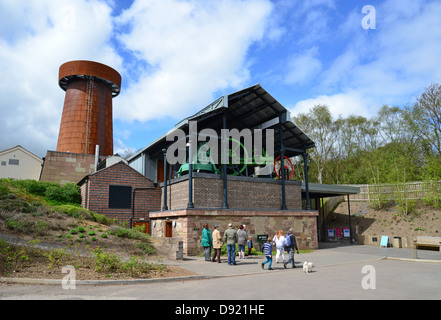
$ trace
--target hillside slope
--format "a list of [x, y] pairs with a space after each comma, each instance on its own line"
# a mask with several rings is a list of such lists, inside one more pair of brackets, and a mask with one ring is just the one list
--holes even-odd
[[[380, 210], [374, 209], [367, 202], [350, 202], [352, 231], [355, 238], [359, 244], [379, 245], [381, 236], [389, 236], [389, 240], [395, 237], [402, 237], [403, 247], [413, 247], [412, 241], [418, 236], [428, 236], [441, 237], [441, 211], [428, 206], [417, 205], [413, 213], [408, 214], [402, 213], [399, 205], [394, 204]], [[343, 202], [327, 217], [326, 224], [326, 228], [349, 227], [348, 208], [347, 202]], [[377, 237], [378, 244], [372, 241], [372, 237]]]
[[[22, 188], [21, 183], [0, 179], [0, 277], [13, 277], [48, 278], [63, 279], [62, 268], [67, 265], [75, 266], [78, 280], [165, 277], [181, 275], [190, 275], [188, 271], [178, 268], [165, 266], [151, 241], [150, 236], [132, 229], [125, 228], [117, 224], [112, 220], [73, 204], [51, 204], [45, 196], [30, 193], [27, 188]], [[40, 183], [32, 182], [35, 186], [40, 187]]]

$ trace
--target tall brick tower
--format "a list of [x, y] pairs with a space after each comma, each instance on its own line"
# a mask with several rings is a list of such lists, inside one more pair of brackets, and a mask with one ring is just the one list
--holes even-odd
[[57, 151], [85, 154], [95, 154], [96, 145], [99, 145], [100, 155], [106, 156], [113, 155], [113, 130], [112, 99], [120, 93], [121, 83], [121, 75], [113, 69], [103, 64], [91, 61], [73, 61], [62, 64], [59, 70], [59, 86], [66, 92], [60, 128], [57, 146]]

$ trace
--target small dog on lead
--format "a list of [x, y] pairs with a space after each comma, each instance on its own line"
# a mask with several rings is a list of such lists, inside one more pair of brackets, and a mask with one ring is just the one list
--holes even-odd
[[309, 273], [312, 272], [312, 269], [314, 266], [312, 262], [309, 262], [305, 261], [303, 265], [303, 270], [305, 273]]

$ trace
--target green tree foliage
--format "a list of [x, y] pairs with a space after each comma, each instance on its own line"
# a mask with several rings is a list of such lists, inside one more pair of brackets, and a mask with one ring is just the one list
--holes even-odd
[[331, 157], [334, 149], [333, 146], [337, 139], [340, 126], [340, 119], [334, 120], [327, 105], [317, 105], [312, 108], [308, 114], [300, 114], [294, 118], [294, 122], [306, 132], [307, 132], [312, 140], [316, 142], [316, 147], [313, 152], [314, 162], [316, 169], [316, 177], [320, 184], [323, 180], [323, 172]]
[[73, 183], [69, 183], [63, 186], [57, 185], [52, 185], [47, 188], [45, 194], [46, 198], [54, 201], [66, 203], [80, 204], [81, 200], [80, 187]]
[[[327, 105], [314, 105], [308, 113], [303, 113], [293, 118], [293, 122], [297, 125], [315, 142], [316, 146], [315, 150], [309, 150], [310, 156], [308, 160], [309, 172], [309, 178], [311, 182], [335, 184], [368, 184], [403, 182], [441, 179], [441, 85], [435, 83], [427, 87], [423, 94], [417, 98], [414, 104], [405, 107], [389, 106], [385, 105], [381, 107], [376, 116], [369, 119], [362, 116], [352, 115], [345, 118], [333, 118]], [[303, 159], [293, 159], [296, 170], [295, 180], [303, 180]]]

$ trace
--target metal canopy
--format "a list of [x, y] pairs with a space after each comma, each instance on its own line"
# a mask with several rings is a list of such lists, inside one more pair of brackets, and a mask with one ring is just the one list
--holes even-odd
[[[280, 149], [279, 122], [279, 117], [282, 122], [282, 128], [285, 151], [285, 156], [292, 157], [304, 153], [308, 149], [315, 147], [315, 143], [291, 121], [289, 111], [285, 108], [265, 90], [258, 83], [256, 85], [222, 97], [216, 100], [195, 114], [179, 122], [170, 132], [176, 129], [180, 129], [188, 132], [188, 125], [189, 121], [197, 121], [198, 125], [198, 131], [207, 128], [216, 130], [219, 134], [222, 127], [222, 118], [225, 111], [227, 115], [228, 128], [241, 130], [246, 128], [251, 129], [263, 129], [274, 128], [274, 150], [277, 155]], [[128, 160], [134, 159], [142, 153], [147, 152], [151, 155], [156, 155], [162, 158], [162, 149], [166, 147], [166, 133], [145, 148], [140, 150]]]
[[198, 120], [198, 129], [205, 127], [220, 130], [221, 126], [222, 113], [225, 111], [227, 113], [229, 129], [235, 128], [241, 130], [246, 128], [251, 129], [264, 129], [273, 128], [274, 130], [275, 150], [276, 154], [280, 148], [280, 139], [278, 127], [279, 123], [279, 117], [282, 122], [283, 137], [286, 156], [291, 157], [298, 155], [315, 146], [314, 142], [294, 124], [291, 120], [290, 112], [286, 109], [264, 89], [258, 84], [253, 86], [220, 98], [194, 115], [184, 120], [183, 122], [194, 120]]
[[[356, 194], [360, 193], [360, 188], [351, 186], [339, 185], [333, 185], [313, 183], [309, 183], [309, 193], [311, 198], [326, 198], [339, 196], [351, 194]], [[306, 192], [305, 184], [303, 181], [301, 187], [302, 195]]]

